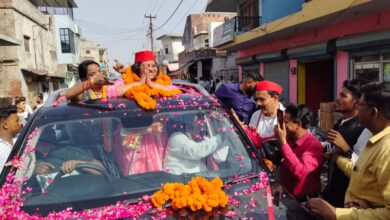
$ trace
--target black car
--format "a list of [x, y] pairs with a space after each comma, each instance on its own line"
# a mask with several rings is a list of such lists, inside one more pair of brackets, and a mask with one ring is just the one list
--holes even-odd
[[[272, 201], [271, 190], [269, 186], [269, 170], [262, 160], [263, 156], [251, 143], [237, 122], [223, 108], [217, 100], [197, 85], [176, 83], [184, 94], [169, 98], [158, 98], [157, 109], [153, 111], [145, 111], [132, 101], [124, 98], [93, 100], [74, 103], [64, 101], [60, 91], [52, 95], [44, 107], [38, 110], [24, 128], [10, 156], [10, 161], [1, 174], [2, 194], [11, 205], [3, 205], [0, 210], [3, 216], [13, 215], [36, 218], [43, 215], [54, 219], [69, 218], [109, 219], [120, 218], [178, 218], [207, 219], [213, 217], [220, 219], [226, 218], [281, 219], [301, 219], [308, 214], [300, 204], [286, 193], [281, 197], [281, 201]], [[186, 183], [196, 175], [209, 179], [220, 177], [224, 183], [223, 189], [230, 198], [227, 207], [214, 208], [212, 212], [199, 211], [193, 212], [188, 209], [173, 210], [168, 202], [163, 208], [154, 208], [150, 202], [150, 196], [168, 182]], [[22, 206], [20, 210], [16, 208], [10, 211], [12, 205]]]

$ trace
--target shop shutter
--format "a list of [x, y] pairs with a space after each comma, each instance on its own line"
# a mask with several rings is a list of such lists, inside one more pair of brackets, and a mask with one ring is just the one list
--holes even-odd
[[281, 102], [285, 105], [289, 103], [289, 73], [288, 71], [289, 65], [288, 61], [279, 61], [275, 62], [265, 63], [264, 68], [264, 76], [265, 80], [272, 81], [282, 86], [283, 90], [283, 92], [280, 98], [281, 98]]

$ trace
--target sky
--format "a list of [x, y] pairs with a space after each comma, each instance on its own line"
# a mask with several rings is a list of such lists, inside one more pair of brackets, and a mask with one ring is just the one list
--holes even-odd
[[[81, 26], [82, 37], [92, 40], [100, 44], [102, 48], [107, 48], [111, 67], [114, 63], [114, 59], [119, 59], [122, 63], [127, 65], [132, 63], [134, 59], [134, 53], [141, 50], [146, 49], [150, 50], [150, 39], [147, 35], [149, 24], [149, 20], [143, 16], [148, 15], [157, 16], [153, 19], [154, 33], [154, 48], [161, 43], [155, 39], [164, 34], [182, 35], [187, 15], [204, 12], [207, 4], [207, 0], [184, 0], [176, 12], [168, 22], [167, 21], [181, 1], [182, 0], [75, 0], [78, 7], [74, 9], [74, 18], [76, 23]], [[167, 23], [164, 26], [160, 27], [163, 23]]]

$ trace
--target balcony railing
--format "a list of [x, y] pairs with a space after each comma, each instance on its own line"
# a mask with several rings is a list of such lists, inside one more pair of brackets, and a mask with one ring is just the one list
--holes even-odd
[[236, 16], [235, 18], [234, 16], [235, 22], [235, 32], [238, 33], [242, 33], [247, 32], [261, 25], [261, 17], [259, 16], [252, 17], [246, 16]]

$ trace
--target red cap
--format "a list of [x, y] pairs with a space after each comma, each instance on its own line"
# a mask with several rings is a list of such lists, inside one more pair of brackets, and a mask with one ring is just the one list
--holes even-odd
[[264, 80], [260, 82], [257, 82], [256, 85], [256, 91], [274, 91], [278, 93], [279, 95], [281, 94], [283, 90], [281, 86], [276, 83], [270, 81]]
[[147, 61], [155, 60], [154, 55], [152, 51], [140, 51], [135, 54], [135, 63]]

